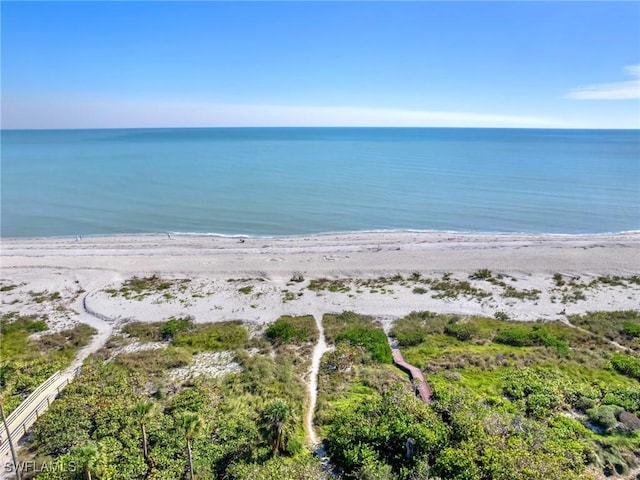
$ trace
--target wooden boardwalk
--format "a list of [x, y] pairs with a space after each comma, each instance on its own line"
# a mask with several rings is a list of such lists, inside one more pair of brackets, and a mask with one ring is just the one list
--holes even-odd
[[[110, 324], [113, 320], [106, 316], [93, 311], [87, 305], [87, 299], [91, 292], [75, 302], [74, 308], [78, 313], [78, 320], [95, 328], [96, 332], [89, 343], [79, 351], [71, 366], [64, 370], [55, 373], [33, 391], [7, 418], [8, 433], [0, 421], [0, 479], [13, 478], [13, 468], [8, 436], [10, 434], [14, 447], [20, 448], [19, 442], [35, 422], [48, 408], [61, 392], [79, 373], [84, 359], [104, 346], [111, 334], [112, 328]], [[11, 465], [11, 471], [7, 471], [7, 465]]]
[[429, 404], [432, 400], [432, 390], [425, 380], [421, 370], [405, 361], [400, 351], [397, 347], [392, 346], [392, 351], [393, 361], [395, 365], [404, 371], [409, 374], [415, 385], [416, 395], [425, 403]]

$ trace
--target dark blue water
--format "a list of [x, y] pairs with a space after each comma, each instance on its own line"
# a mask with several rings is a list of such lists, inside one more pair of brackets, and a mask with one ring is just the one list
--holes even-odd
[[557, 233], [601, 233], [640, 229], [640, 135], [639, 131], [387, 128], [216, 128], [208, 129], [133, 129], [111, 130], [1, 131], [1, 236], [10, 237], [162, 232], [166, 231], [258, 235], [289, 235], [325, 232], [390, 229]]

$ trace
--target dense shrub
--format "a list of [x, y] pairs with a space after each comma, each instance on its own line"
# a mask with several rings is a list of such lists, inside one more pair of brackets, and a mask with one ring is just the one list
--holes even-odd
[[24, 316], [8, 313], [10, 314], [4, 314], [0, 320], [0, 336], [10, 335], [17, 332], [24, 332], [33, 333], [45, 331], [48, 329], [47, 325], [45, 321], [35, 316]]
[[611, 363], [614, 369], [620, 373], [627, 376], [640, 380], [640, 358], [629, 355], [619, 353], [615, 353], [611, 359]]
[[22, 316], [15, 314], [4, 314], [0, 321], [0, 387], [3, 391], [4, 397], [4, 408], [7, 415], [14, 409], [42, 382], [54, 373], [69, 366], [79, 349], [88, 344], [96, 330], [85, 324], [79, 324], [70, 329], [42, 335], [38, 338], [29, 337], [33, 333], [46, 331], [47, 327], [45, 321], [32, 316]]
[[386, 335], [380, 330], [362, 327], [353, 327], [337, 334], [335, 339], [336, 343], [347, 341], [352, 345], [358, 345], [363, 347], [370, 352], [374, 360], [384, 363], [392, 363], [392, 357], [391, 350]]
[[522, 404], [527, 415], [536, 418], [542, 418], [548, 415], [559, 407], [563, 401], [562, 387], [564, 380], [563, 378], [540, 369], [526, 368], [524, 369], [512, 369], [506, 373], [503, 383], [503, 393], [511, 400]]
[[413, 312], [395, 322], [390, 332], [391, 336], [397, 339], [399, 346], [406, 347], [418, 345], [427, 340], [429, 334], [436, 333], [442, 333], [444, 326], [451, 321], [452, 316], [446, 315], [440, 315], [432, 312], [424, 311], [419, 312]]
[[318, 334], [315, 322], [312, 316], [295, 317], [287, 316], [283, 316], [279, 318], [267, 328], [265, 334], [269, 340], [275, 343], [286, 343], [313, 342], [318, 338]]
[[122, 328], [122, 332], [126, 334], [134, 337], [143, 342], [159, 342], [163, 340], [162, 331], [166, 323], [131, 322], [127, 324]]
[[605, 432], [610, 433], [618, 424], [617, 415], [619, 415], [624, 409], [616, 405], [603, 405], [587, 410], [586, 413], [589, 421], [605, 430]]
[[568, 353], [568, 344], [566, 341], [556, 337], [542, 325], [524, 326], [516, 326], [499, 329], [494, 339], [495, 342], [518, 347], [529, 346], [547, 346], [557, 348], [559, 352], [564, 354]]
[[640, 324], [629, 322], [625, 322], [623, 325], [623, 330], [622, 328], [623, 333], [632, 338], [640, 337]]
[[457, 339], [463, 341], [467, 341], [472, 339], [476, 337], [479, 333], [479, 328], [474, 324], [470, 322], [458, 322], [456, 323], [450, 323], [444, 328], [444, 333]]
[[179, 318], [172, 317], [162, 326], [160, 331], [161, 335], [164, 340], [170, 340], [174, 338], [178, 333], [190, 331], [193, 327], [193, 318], [189, 317], [185, 317]]
[[194, 328], [188, 331], [178, 331], [172, 342], [173, 345], [188, 348], [194, 352], [205, 351], [227, 350], [239, 348], [247, 342], [248, 338], [248, 334], [246, 329], [240, 321], [228, 321], [224, 322], [194, 325]]
[[116, 363], [123, 366], [132, 371], [137, 371], [140, 376], [162, 376], [170, 369], [183, 367], [190, 364], [192, 355], [184, 350], [170, 347], [165, 349], [161, 349], [141, 350], [136, 352], [120, 353], [115, 359]]
[[[394, 475], [381, 478], [408, 478], [401, 471], [411, 470], [421, 460], [435, 455], [445, 442], [446, 426], [428, 406], [422, 403], [413, 395], [400, 389], [394, 389], [381, 396], [361, 400], [340, 409], [334, 421], [329, 425], [324, 444], [330, 457], [345, 470], [347, 478], [380, 478], [376, 477], [362, 476], [366, 472], [392, 470]], [[406, 458], [406, 444], [409, 439], [413, 439], [414, 455], [410, 458]]]

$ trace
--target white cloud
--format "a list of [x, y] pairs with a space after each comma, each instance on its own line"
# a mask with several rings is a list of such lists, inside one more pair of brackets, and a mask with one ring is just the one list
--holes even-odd
[[2, 99], [2, 128], [95, 128], [249, 126], [337, 126], [402, 127], [456, 127], [549, 128], [569, 126], [554, 119], [529, 116], [483, 113], [344, 107], [215, 104], [206, 102], [115, 99], [80, 97], [50, 98], [11, 98]]
[[619, 100], [640, 99], [640, 65], [625, 66], [625, 72], [629, 75], [636, 78], [628, 81], [609, 83], [589, 85], [576, 88], [567, 94], [568, 98], [583, 100]]

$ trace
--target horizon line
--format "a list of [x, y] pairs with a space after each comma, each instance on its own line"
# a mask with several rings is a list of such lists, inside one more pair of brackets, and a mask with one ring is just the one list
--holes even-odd
[[416, 130], [421, 129], [478, 130], [476, 129], [489, 130], [580, 130], [623, 131], [640, 131], [640, 127], [620, 128], [594, 127], [573, 127], [569, 126], [557, 127], [547, 127], [543, 126], [535, 127], [526, 127], [504, 126], [500, 127], [490, 126], [466, 126], [462, 127], [454, 126], [381, 126], [359, 125], [340, 126], [332, 125], [321, 126], [313, 125], [277, 125], [263, 126], [259, 125], [249, 126], [245, 125], [209, 126], [186, 126], [152, 126], [88, 127], [50, 128], [37, 127], [25, 128], [4, 128], [0, 126], [0, 131], [50, 131], [85, 130], [151, 130], [174, 129], [198, 129], [202, 130], [207, 129], [319, 129], [397, 129], [411, 129]]

